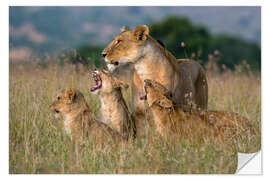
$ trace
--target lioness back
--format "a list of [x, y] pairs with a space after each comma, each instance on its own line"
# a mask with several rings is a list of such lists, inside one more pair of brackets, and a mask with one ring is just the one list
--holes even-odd
[[199, 111], [200, 110], [206, 110], [208, 105], [208, 85], [205, 71], [201, 65], [197, 62], [191, 59], [177, 59], [179, 69], [182, 73], [183, 79], [183, 86], [192, 91], [190, 92], [194, 92], [193, 96], [195, 96], [194, 101]]

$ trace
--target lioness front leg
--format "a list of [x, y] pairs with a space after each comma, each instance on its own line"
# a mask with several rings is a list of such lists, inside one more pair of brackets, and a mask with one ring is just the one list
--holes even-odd
[[153, 127], [154, 124], [153, 124], [151, 116], [152, 116], [152, 114], [148, 109], [148, 107], [146, 103], [145, 105], [145, 101], [140, 99], [139, 93], [136, 93], [134, 97], [133, 95], [133, 106], [134, 104], [133, 111], [132, 115], [135, 121], [136, 127], [137, 136], [140, 137], [146, 137], [149, 132], [149, 128]]

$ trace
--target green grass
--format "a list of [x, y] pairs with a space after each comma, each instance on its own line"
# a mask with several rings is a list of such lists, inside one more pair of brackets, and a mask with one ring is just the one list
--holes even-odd
[[[112, 147], [106, 144], [106, 139], [102, 148], [95, 146], [95, 143], [89, 138], [85, 145], [78, 147], [73, 143], [65, 133], [62, 127], [64, 123], [62, 119], [55, 119], [53, 115], [49, 110], [49, 106], [53, 98], [57, 92], [62, 89], [72, 87], [80, 90], [84, 95], [89, 105], [92, 112], [96, 114], [99, 107], [99, 102], [97, 98], [89, 93], [89, 74], [82, 70], [77, 74], [72, 67], [67, 65], [61, 68], [54, 64], [49, 64], [46, 69], [34, 64], [27, 64], [23, 65], [10, 64], [9, 105], [9, 173], [93, 173], [97, 174], [104, 173], [159, 173], [163, 174], [172, 173], [176, 174], [181, 173], [234, 173], [237, 166], [237, 154], [225, 151], [223, 145], [202, 144], [193, 144], [187, 140], [179, 138], [175, 139], [173, 144], [168, 143], [157, 138], [151, 128], [149, 136], [145, 139], [139, 139], [133, 143], [129, 143], [125, 146], [118, 144]], [[259, 76], [230, 72], [219, 74], [208, 72], [209, 94], [209, 109], [230, 110], [241, 114], [249, 118], [256, 131], [256, 136], [252, 139], [247, 139], [245, 143], [251, 145], [245, 148], [249, 151], [260, 148], [261, 142], [261, 84]], [[131, 105], [129, 91], [124, 93], [130, 107]]]

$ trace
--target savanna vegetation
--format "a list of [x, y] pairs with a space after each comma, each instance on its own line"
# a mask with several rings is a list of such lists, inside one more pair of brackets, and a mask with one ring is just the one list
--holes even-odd
[[[62, 89], [72, 87], [80, 90], [84, 95], [89, 105], [92, 112], [96, 115], [100, 105], [98, 98], [90, 93], [89, 88], [89, 72], [87, 68], [66, 63], [62, 64], [55, 60], [48, 60], [41, 62], [32, 62], [21, 64], [17, 64], [10, 63], [9, 96], [9, 173], [16, 173], [128, 173], [160, 173], [164, 174], [171, 173], [234, 173], [237, 166], [237, 154], [232, 152], [225, 151], [223, 144], [216, 145], [208, 144], [192, 143], [186, 139], [175, 139], [173, 143], [169, 143], [158, 138], [152, 128], [148, 128], [148, 134], [147, 138], [138, 139], [134, 142], [129, 142], [125, 147], [118, 143], [113, 147], [107, 145], [105, 140], [102, 148], [96, 146], [90, 137], [88, 141], [82, 146], [77, 147], [73, 141], [65, 133], [63, 127], [63, 119], [55, 119], [54, 115], [49, 111], [49, 106], [57, 92]], [[209, 61], [206, 66], [209, 85], [209, 109], [220, 110], [225, 110], [237, 112], [249, 118], [255, 130], [255, 138], [246, 140], [247, 150], [254, 151], [260, 149], [261, 143], [261, 77], [249, 70], [249, 66], [245, 63], [235, 67], [235, 72], [223, 67], [222, 73], [214, 61]], [[124, 96], [131, 110], [131, 106], [130, 89], [124, 92]]]

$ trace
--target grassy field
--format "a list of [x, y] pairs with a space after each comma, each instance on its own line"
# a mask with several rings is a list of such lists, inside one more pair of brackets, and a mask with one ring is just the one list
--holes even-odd
[[[211, 144], [193, 144], [186, 140], [182, 139], [176, 139], [174, 144], [169, 144], [160, 140], [158, 140], [151, 130], [147, 139], [140, 139], [123, 147], [119, 143], [113, 147], [109, 147], [104, 140], [103, 148], [96, 147], [94, 142], [89, 139], [84, 146], [77, 148], [65, 133], [63, 129], [63, 120], [54, 118], [53, 114], [49, 110], [49, 106], [53, 98], [58, 91], [62, 89], [72, 87], [80, 90], [84, 95], [93, 113], [96, 114], [99, 108], [99, 102], [97, 98], [89, 93], [89, 75], [85, 69], [76, 74], [73, 67], [69, 65], [62, 67], [55, 64], [49, 64], [45, 67], [38, 64], [25, 64], [10, 64], [9, 89], [9, 173], [16, 173], [133, 173], [160, 173], [164, 174], [171, 173], [234, 173], [237, 166], [237, 157], [235, 153], [229, 153], [225, 151], [223, 145], [215, 146]], [[207, 72], [209, 88], [209, 109], [218, 110], [227, 110], [237, 112], [249, 118], [255, 129], [255, 138], [246, 140], [247, 151], [252, 151], [260, 149], [261, 143], [261, 80], [260, 75], [256, 75], [248, 71], [245, 73], [240, 72], [245, 69], [244, 65], [239, 67], [233, 72], [225, 69], [223, 73], [217, 73], [213, 67], [208, 67]], [[131, 102], [129, 96], [129, 92], [125, 92], [125, 96], [130, 106]]]

